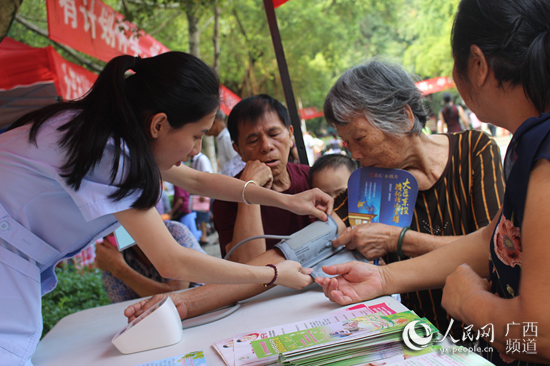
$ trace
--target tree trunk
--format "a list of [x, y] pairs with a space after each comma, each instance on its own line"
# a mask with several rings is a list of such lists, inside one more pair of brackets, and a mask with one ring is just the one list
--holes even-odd
[[188, 41], [189, 47], [189, 53], [199, 58], [200, 58], [200, 34], [198, 25], [199, 21], [196, 8], [191, 0], [187, 5], [186, 13], [188, 21], [188, 31], [189, 37]]
[[0, 0], [0, 43], [8, 32], [13, 22], [23, 0]]
[[[186, 13], [188, 21], [189, 47], [189, 53], [199, 58], [200, 58], [200, 40], [199, 19], [197, 15], [197, 9], [195, 4], [192, 3], [195, 1], [188, 1], [186, 5]], [[204, 136], [203, 139], [202, 152], [209, 158], [214, 173], [218, 173], [218, 165], [216, 157], [214, 138], [211, 136]]]
[[220, 53], [221, 55], [219, 38], [220, 26], [219, 22], [220, 14], [219, 1], [215, 0], [214, 7], [214, 29], [212, 41], [213, 41], [214, 56], [213, 59], [213, 68], [216, 73], [219, 73], [220, 63]]

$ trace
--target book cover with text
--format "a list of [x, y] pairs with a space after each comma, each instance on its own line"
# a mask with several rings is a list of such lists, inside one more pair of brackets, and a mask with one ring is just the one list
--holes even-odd
[[353, 172], [348, 181], [348, 209], [350, 225], [354, 226], [364, 223], [379, 223], [401, 227], [410, 226], [418, 192], [418, 185], [414, 176], [405, 170], [363, 167]]

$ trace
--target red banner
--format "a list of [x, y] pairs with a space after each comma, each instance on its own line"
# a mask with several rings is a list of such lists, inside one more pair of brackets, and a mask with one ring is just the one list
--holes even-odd
[[276, 8], [282, 5], [288, 1], [289, 0], [273, 0], [273, 4], [274, 8]]
[[4, 66], [0, 72], [0, 90], [8, 90], [19, 87], [24, 87], [51, 82], [55, 84], [58, 95], [67, 100], [79, 98], [87, 92], [97, 78], [96, 74], [66, 60], [56, 52], [52, 45], [44, 48], [34, 48], [6, 37], [0, 45], [0, 60]]
[[455, 87], [455, 85], [451, 77], [436, 77], [438, 78], [429, 79], [425, 80], [415, 83], [419, 90], [425, 95], [431, 94]]
[[72, 100], [82, 97], [90, 89], [97, 78], [97, 74], [87, 70], [80, 66], [66, 60], [53, 49], [50, 45], [51, 50], [50, 53], [58, 80], [57, 81], [58, 93], [62, 96], [63, 100]]
[[235, 94], [230, 90], [224, 86], [222, 84], [220, 87], [220, 109], [228, 116], [232, 109], [241, 99], [241, 98]]
[[55, 41], [69, 46], [91, 56], [106, 62], [117, 56], [126, 54], [136, 56], [149, 57], [168, 51], [166, 47], [142, 30], [138, 30], [134, 24], [124, 20], [124, 16], [115, 11], [100, 0], [47, 0], [49, 38]]
[[324, 115], [323, 111], [318, 111], [316, 107], [306, 107], [308, 108], [303, 108], [299, 110], [300, 118], [304, 120], [312, 119], [314, 118], [323, 117]]

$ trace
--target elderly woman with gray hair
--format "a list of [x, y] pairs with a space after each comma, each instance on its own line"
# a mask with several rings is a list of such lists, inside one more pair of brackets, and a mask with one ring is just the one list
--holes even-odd
[[[411, 173], [418, 180], [419, 192], [410, 230], [378, 223], [363, 224], [346, 230], [333, 244], [337, 246], [345, 245], [349, 249], [357, 249], [368, 259], [383, 257], [386, 262], [393, 262], [424, 254], [489, 224], [501, 206], [504, 189], [504, 183], [499, 148], [485, 133], [474, 130], [451, 134], [426, 135], [422, 131], [428, 118], [422, 103], [422, 96], [407, 72], [398, 65], [374, 59], [346, 71], [331, 89], [325, 101], [324, 110], [328, 123], [335, 127], [354, 159], [358, 160], [363, 167], [376, 167], [402, 169]], [[419, 315], [427, 317], [442, 333], [448, 329], [450, 320], [441, 305], [441, 290], [428, 290], [401, 295], [403, 303]], [[348, 227], [347, 191], [335, 199], [335, 211]], [[453, 327], [454, 338], [461, 338], [462, 331], [458, 322]]]

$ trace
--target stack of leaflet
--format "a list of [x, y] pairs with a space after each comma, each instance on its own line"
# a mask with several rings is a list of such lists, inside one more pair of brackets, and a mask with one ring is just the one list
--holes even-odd
[[[379, 313], [371, 314], [328, 325], [290, 333], [262, 340], [252, 341], [252, 346], [258, 359], [277, 354], [279, 364], [298, 366], [317, 366], [328, 365], [347, 366], [363, 364], [382, 360], [404, 354], [409, 351], [403, 342], [403, 329], [409, 324], [414, 327], [417, 334], [426, 334], [435, 336], [439, 334], [436, 328], [425, 319], [420, 319], [412, 310], [398, 313], [385, 315]], [[431, 342], [435, 340], [433, 336]]]
[[[409, 310], [399, 302], [392, 298], [387, 296], [338, 309], [315, 318], [305, 319], [292, 323], [273, 326], [274, 327], [259, 330], [255, 329], [243, 334], [238, 334], [231, 338], [218, 341], [212, 345], [223, 359], [227, 366], [255, 366], [276, 364], [278, 360], [278, 353], [273, 353], [270, 355], [263, 354], [264, 357], [258, 358], [252, 343], [257, 340], [264, 340], [298, 331], [305, 331], [320, 327], [331, 327], [338, 331], [344, 331], [340, 334], [344, 334], [347, 330], [351, 333], [357, 333], [353, 326], [353, 323], [349, 323], [350, 319], [365, 317], [373, 314], [384, 315], [392, 315]], [[365, 326], [357, 324], [357, 328]], [[343, 322], [347, 325], [342, 326]]]

